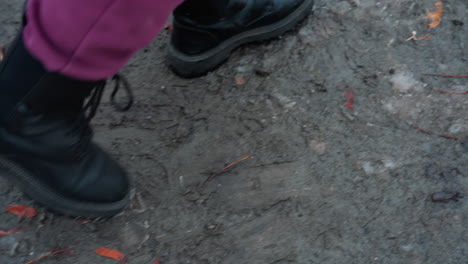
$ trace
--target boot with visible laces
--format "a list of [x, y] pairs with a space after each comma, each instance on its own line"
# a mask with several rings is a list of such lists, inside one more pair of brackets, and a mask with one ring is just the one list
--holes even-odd
[[129, 199], [129, 180], [124, 169], [103, 150], [91, 141], [93, 134], [89, 123], [97, 111], [106, 81], [79, 81], [48, 70], [25, 49], [21, 32], [16, 39], [8, 48], [0, 64], [0, 176], [4, 176], [19, 186], [22, 191], [34, 200], [54, 211], [70, 216], [98, 218], [96, 217], [110, 217], [122, 211]]

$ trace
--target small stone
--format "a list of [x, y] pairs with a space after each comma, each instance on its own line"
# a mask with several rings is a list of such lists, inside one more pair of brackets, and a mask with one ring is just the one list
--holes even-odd
[[365, 161], [363, 162], [362, 163], [362, 168], [364, 171], [366, 175], [372, 175], [376, 173], [376, 169], [370, 161]]
[[286, 109], [290, 109], [294, 107], [297, 103], [289, 98], [279, 93], [274, 93], [273, 95], [277, 98], [280, 104]]
[[353, 7], [357, 7], [361, 5], [360, 0], [348, 0], [348, 1], [351, 5]]
[[413, 245], [409, 244], [407, 245], [405, 245], [401, 246], [401, 249], [408, 252], [409, 251], [411, 251], [414, 247]]
[[205, 225], [205, 232], [212, 235], [221, 233], [223, 228], [222, 229], [222, 225], [212, 224], [207, 224], [209, 225]]
[[326, 143], [317, 141], [318, 140], [311, 140], [310, 142], [309, 140], [309, 145], [312, 150], [321, 155], [323, 155], [326, 151]]
[[149, 235], [145, 227], [132, 223], [126, 223], [124, 227], [121, 230], [119, 237], [122, 242], [122, 249], [129, 253], [134, 252], [140, 249], [143, 244], [149, 239]]
[[448, 132], [451, 134], [465, 133], [468, 132], [468, 124], [464, 122], [461, 120], [460, 120], [456, 122], [449, 127]]
[[250, 72], [253, 70], [253, 66], [251, 65], [241, 65], [243, 66], [239, 66], [236, 68], [237, 72], [241, 73], [245, 73]]
[[342, 107], [341, 108], [341, 114], [347, 119], [349, 120], [347, 121], [354, 121], [355, 119], [355, 118], [351, 112], [350, 112], [348, 108]]
[[394, 90], [395, 90], [401, 93], [419, 92], [423, 91], [423, 86], [419, 81], [415, 79], [413, 74], [409, 72], [399, 72], [395, 74], [390, 78], [390, 82], [392, 85]]
[[334, 13], [338, 14], [339, 15], [343, 15], [350, 11], [352, 8], [352, 7], [350, 3], [346, 1], [343, 1], [339, 3], [332, 9]]
[[206, 228], [210, 230], [212, 230], [216, 228], [216, 225], [207, 225]]
[[20, 240], [18, 247], [16, 248], [16, 252], [19, 254], [25, 254], [30, 251], [31, 247], [30, 243], [28, 241], [24, 240], [22, 240], [21, 242]]
[[[11, 252], [12, 248], [14, 248], [16, 249], [18, 241], [15, 236], [10, 235], [8, 236], [7, 236], [0, 238], [0, 252], [2, 252], [5, 254], [7, 254]], [[0, 255], [2, 255], [1, 253]]]

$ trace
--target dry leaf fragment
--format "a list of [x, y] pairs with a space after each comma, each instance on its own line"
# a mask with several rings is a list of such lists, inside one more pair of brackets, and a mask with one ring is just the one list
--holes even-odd
[[432, 22], [428, 24], [429, 29], [430, 28], [434, 28], [437, 27], [440, 23], [443, 10], [443, 5], [442, 1], [437, 1], [435, 5], [437, 9], [433, 12], [429, 12], [426, 17], [428, 19], [432, 20]]
[[346, 91], [345, 90], [344, 95], [346, 99], [346, 105], [350, 110], [354, 109], [354, 103], [353, 101], [355, 97], [355, 94], [353, 90], [351, 89], [350, 89]]
[[245, 76], [238, 74], [240, 75], [236, 75], [235, 77], [235, 81], [236, 85], [239, 85], [240, 86], [245, 84], [246, 82], [245, 78], [243, 77]]
[[21, 205], [9, 205], [11, 206], [6, 206], [6, 209], [11, 213], [15, 215], [27, 218], [31, 218], [36, 216], [37, 214], [36, 210], [33, 208], [27, 206]]
[[93, 251], [95, 252], [95, 253], [101, 256], [114, 259], [117, 260], [121, 260], [125, 258], [125, 255], [121, 252], [117, 250], [113, 249], [105, 248], [100, 248]]

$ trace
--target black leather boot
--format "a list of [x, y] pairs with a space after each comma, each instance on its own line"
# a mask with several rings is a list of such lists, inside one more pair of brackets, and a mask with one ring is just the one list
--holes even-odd
[[16, 184], [32, 199], [54, 211], [70, 216], [95, 217], [109, 217], [123, 210], [128, 201], [129, 183], [126, 172], [100, 148], [91, 141], [92, 133], [89, 122], [96, 112], [106, 81], [86, 82], [69, 78], [60, 74], [46, 71], [40, 62], [33, 58], [25, 48], [20, 33], [16, 40], [7, 48], [7, 52], [0, 65], [0, 175], [6, 177]]
[[221, 65], [224, 61], [228, 59], [232, 50], [246, 43], [264, 40], [276, 37], [293, 28], [311, 12], [314, 0], [187, 0], [174, 11], [174, 26], [167, 60], [170, 67], [176, 74], [186, 78], [201, 76]]

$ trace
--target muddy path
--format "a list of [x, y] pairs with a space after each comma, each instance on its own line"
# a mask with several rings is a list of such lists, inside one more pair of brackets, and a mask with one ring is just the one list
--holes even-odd
[[[457, 92], [468, 91], [468, 79], [426, 76], [422, 73], [467, 74], [468, 4], [465, 0], [444, 1], [443, 19], [439, 26], [429, 30], [424, 16], [436, 1], [374, 0], [326, 1], [318, 0], [314, 12], [299, 28], [277, 40], [257, 45], [250, 45], [237, 50], [226, 65], [202, 78], [187, 80], [176, 77], [165, 67], [164, 58], [169, 34], [165, 31], [148, 47], [139, 53], [123, 70], [131, 82], [137, 97], [136, 105], [127, 113], [116, 113], [106, 99], [94, 123], [97, 141], [129, 169], [135, 185], [132, 202], [125, 212], [107, 221], [78, 224], [72, 219], [53, 215], [39, 208], [40, 216], [33, 219], [20, 219], [0, 210], [0, 230], [23, 226], [23, 232], [0, 238], [0, 263], [23, 263], [58, 248], [71, 247], [74, 255], [48, 258], [39, 263], [111, 264], [117, 262], [94, 255], [93, 250], [100, 247], [115, 248], [131, 256], [127, 264], [151, 264], [160, 257], [162, 263], [238, 263], [255, 264], [318, 263], [322, 264], [351, 263], [468, 263], [468, 198], [437, 203], [430, 200], [433, 193], [447, 191], [468, 194], [468, 142], [426, 134], [419, 129], [462, 139], [468, 137], [468, 95], [446, 94], [433, 89]], [[0, 15], [0, 41], [5, 42], [12, 37], [19, 22], [20, 1], [3, 0]], [[35, 205], [5, 180], [0, 179], [0, 209], [10, 204]], [[207, 182], [210, 175], [247, 155], [253, 156]], [[430, 40], [407, 41], [415, 30], [418, 38], [428, 33]]]

